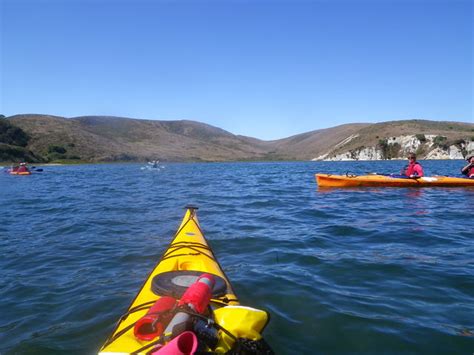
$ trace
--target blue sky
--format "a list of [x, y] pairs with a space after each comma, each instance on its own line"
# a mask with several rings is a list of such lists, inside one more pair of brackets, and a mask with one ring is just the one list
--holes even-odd
[[217, 126], [233, 133], [265, 139], [275, 139], [350, 122], [372, 122], [416, 118], [473, 122], [473, 2], [458, 0], [332, 0], [274, 0], [184, 1], [118, 0], [1, 0], [1, 80], [0, 113], [8, 116], [21, 113], [40, 113], [71, 117], [83, 115], [111, 115], [149, 119], [191, 119]]

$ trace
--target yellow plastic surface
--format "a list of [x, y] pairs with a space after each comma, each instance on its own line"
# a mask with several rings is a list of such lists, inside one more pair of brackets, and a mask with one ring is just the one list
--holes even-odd
[[[226, 304], [221, 301], [226, 298], [230, 300], [229, 305], [239, 305], [229, 281], [222, 270], [201, 231], [197, 217], [194, 209], [188, 209], [175, 237], [162, 257], [147, 279], [130, 306], [129, 309], [148, 302], [157, 300], [159, 297], [151, 291], [151, 284], [153, 277], [164, 272], [182, 270], [189, 270], [207, 272], [220, 276], [227, 282], [227, 294], [219, 299], [212, 300], [211, 304], [213, 308], [219, 308]], [[138, 341], [134, 336], [133, 327], [124, 334], [111, 343], [104, 345], [100, 351], [100, 354], [120, 354], [133, 352], [150, 343], [146, 341]], [[111, 337], [128, 326], [133, 324], [147, 313], [149, 307], [145, 309], [131, 314], [125, 319], [119, 322]]]
[[[254, 340], [258, 340], [262, 338], [261, 333], [268, 321], [268, 313], [258, 309], [242, 306], [227, 306], [219, 309], [214, 312], [216, 322], [237, 338], [244, 338]], [[234, 339], [223, 332], [221, 332], [219, 342], [215, 351], [219, 353], [224, 353], [230, 350], [234, 343]]]

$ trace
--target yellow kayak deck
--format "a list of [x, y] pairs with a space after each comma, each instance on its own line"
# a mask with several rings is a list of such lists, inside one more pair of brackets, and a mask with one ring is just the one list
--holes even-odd
[[316, 180], [319, 187], [474, 187], [474, 179], [439, 176], [415, 178], [405, 178], [393, 177], [382, 175], [363, 175], [359, 176], [355, 175], [342, 175], [320, 174], [315, 174]]
[[[152, 289], [153, 279], [158, 275], [165, 273], [183, 271], [183, 276], [188, 272], [211, 273], [223, 279], [224, 291], [217, 297], [211, 299], [211, 307], [216, 308], [228, 305], [239, 305], [238, 301], [230, 283], [209, 246], [199, 225], [196, 213], [197, 208], [189, 206], [178, 230], [174, 238], [158, 263], [148, 277], [127, 311], [117, 324], [111, 335], [100, 350], [100, 354], [116, 354], [133, 353], [147, 345], [152, 341], [140, 341], [134, 336], [133, 327], [137, 320], [144, 316], [152, 305], [162, 296], [155, 293]], [[151, 349], [139, 353], [145, 353]]]

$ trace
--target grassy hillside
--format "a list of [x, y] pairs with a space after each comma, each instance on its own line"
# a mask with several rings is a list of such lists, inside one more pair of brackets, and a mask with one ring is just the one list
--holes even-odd
[[43, 115], [17, 115], [8, 118], [8, 122], [22, 130], [28, 137], [27, 144], [21, 148], [48, 161], [62, 160], [85, 161], [143, 161], [157, 159], [164, 161], [227, 161], [250, 160], [309, 160], [325, 154], [333, 155], [364, 147], [374, 147], [382, 140], [401, 135], [439, 135], [444, 138], [444, 144], [461, 139], [474, 139], [474, 124], [451, 122], [441, 122], [418, 120], [396, 121], [372, 124], [366, 123], [347, 124], [325, 129], [317, 130], [274, 141], [264, 141], [254, 138], [236, 135], [216, 127], [190, 120], [170, 121], [147, 120], [101, 116], [88, 116], [71, 118]]
[[44, 155], [49, 153], [51, 146], [63, 147], [69, 155], [88, 161], [141, 161], [155, 159], [174, 161], [215, 161], [261, 159], [265, 156], [266, 151], [256, 143], [249, 141], [244, 137], [236, 136], [219, 128], [193, 121], [163, 121], [145, 120], [111, 117], [90, 116], [67, 119], [62, 117], [38, 115], [19, 115], [8, 118], [11, 122], [25, 130], [32, 137], [28, 147]]
[[291, 160], [295, 159], [302, 160], [309, 160], [325, 153], [330, 149], [348, 137], [371, 125], [364, 123], [356, 123], [354, 124], [346, 124], [326, 129], [317, 130], [275, 141], [270, 142], [269, 147], [271, 149], [271, 153], [283, 158]]
[[363, 147], [376, 146], [381, 140], [404, 135], [433, 135], [446, 137], [446, 142], [453, 143], [460, 139], [469, 139], [474, 140], [474, 124], [454, 122], [419, 120], [403, 120], [401, 121], [395, 121], [372, 124], [362, 128], [357, 132], [358, 136], [348, 142], [348, 143], [335, 148], [332, 153], [339, 153]]
[[2, 116], [0, 119], [0, 161], [18, 162], [21, 161], [40, 162], [44, 160], [40, 157], [36, 156], [33, 152], [26, 148], [30, 140], [30, 136], [25, 131], [11, 123]]

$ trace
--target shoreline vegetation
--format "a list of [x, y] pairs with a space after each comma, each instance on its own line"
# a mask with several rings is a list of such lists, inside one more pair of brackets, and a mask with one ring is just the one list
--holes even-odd
[[179, 162], [259, 162], [282, 161], [359, 161], [404, 160], [408, 152], [416, 152], [420, 160], [463, 159], [474, 152], [474, 124], [447, 121], [409, 120], [374, 123], [355, 123], [317, 130], [273, 141], [265, 141], [250, 137], [235, 135], [219, 128], [195, 121], [161, 121], [102, 116], [89, 116], [68, 118], [46, 115], [29, 114], [7, 117], [0, 115], [0, 161], [3, 165], [23, 161], [36, 165], [49, 163], [65, 165], [110, 163], [143, 163], [159, 159], [162, 163]]
[[[71, 166], [82, 165], [96, 165], [119, 164], [123, 165], [142, 164], [147, 164], [147, 161], [69, 161], [71, 162], [65, 161], [61, 162], [41, 163], [29, 162], [25, 162], [29, 165], [33, 165], [37, 167]], [[320, 162], [322, 161], [300, 160], [230, 160], [228, 161], [160, 161], [160, 165], [171, 164], [211, 164], [244, 163], [288, 163], [295, 162], [293, 163], [302, 162]], [[393, 158], [395, 159], [361, 160], [357, 160], [360, 162], [369, 162], [394, 161], [405, 162], [407, 158]], [[0, 161], [0, 167], [7, 167], [13, 165], [18, 165], [21, 161]], [[323, 162], [330, 163], [353, 163], [353, 160], [329, 160]], [[418, 161], [431, 161], [429, 160], [444, 161], [450, 160], [457, 161], [464, 161], [464, 159], [418, 159]]]

